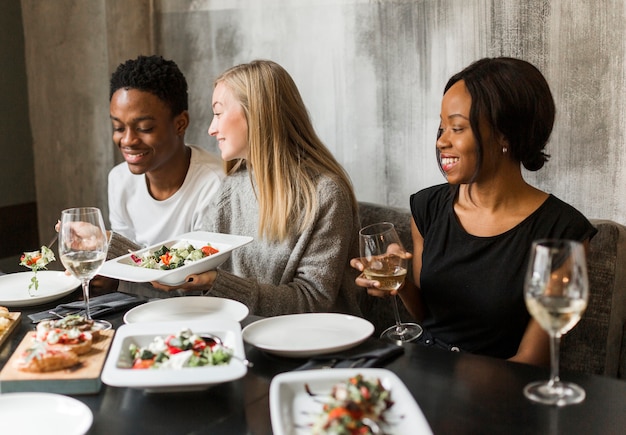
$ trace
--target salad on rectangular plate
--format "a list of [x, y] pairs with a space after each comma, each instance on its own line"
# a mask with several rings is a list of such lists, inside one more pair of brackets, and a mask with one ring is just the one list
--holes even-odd
[[198, 231], [183, 234], [151, 246], [105, 262], [99, 274], [108, 277], [133, 282], [146, 282], [157, 281], [167, 285], [173, 286], [182, 284], [189, 275], [196, 274], [216, 269], [229, 258], [233, 250], [252, 242], [252, 237]]

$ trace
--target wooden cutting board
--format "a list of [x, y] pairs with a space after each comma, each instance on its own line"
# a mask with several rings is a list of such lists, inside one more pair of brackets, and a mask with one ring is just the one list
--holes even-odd
[[0, 331], [0, 346], [2, 346], [11, 333], [16, 327], [20, 322], [21, 312], [9, 312], [9, 318], [10, 322], [8, 328]]
[[19, 370], [16, 366], [23, 352], [30, 347], [34, 339], [35, 333], [29, 331], [5, 365], [0, 374], [0, 393], [17, 392], [47, 392], [63, 394], [93, 394], [98, 393], [101, 387], [100, 375], [114, 334], [113, 330], [100, 332], [100, 338], [93, 344], [92, 348], [88, 353], [79, 356], [79, 364], [74, 367], [58, 371], [43, 373], [33, 373]]

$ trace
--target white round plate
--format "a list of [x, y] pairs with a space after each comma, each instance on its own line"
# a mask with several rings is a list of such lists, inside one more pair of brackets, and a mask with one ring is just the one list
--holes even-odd
[[32, 271], [0, 275], [0, 305], [8, 307], [23, 307], [43, 304], [64, 297], [80, 286], [80, 281], [62, 271], [38, 271], [36, 275], [39, 282], [39, 286], [37, 290], [31, 289], [32, 296], [29, 295], [29, 287], [33, 275]]
[[93, 420], [93, 415], [90, 409], [80, 401], [63, 395], [48, 393], [5, 393], [0, 396], [0, 424], [2, 428], [2, 433], [12, 433], [24, 435], [32, 434], [37, 435], [81, 435], [86, 433], [91, 427]]
[[362, 318], [343, 314], [329, 313], [307, 313], [290, 315], [278, 316], [257, 321], [245, 327], [242, 334], [245, 341], [262, 350], [279, 356], [296, 357], [307, 357], [344, 350], [356, 346], [368, 338], [375, 331], [372, 323]]
[[224, 298], [199, 296], [182, 296], [153, 301], [140, 305], [128, 311], [123, 318], [126, 324], [138, 323], [174, 321], [195, 320], [224, 316], [239, 322], [245, 318], [249, 312], [248, 307], [237, 301]]

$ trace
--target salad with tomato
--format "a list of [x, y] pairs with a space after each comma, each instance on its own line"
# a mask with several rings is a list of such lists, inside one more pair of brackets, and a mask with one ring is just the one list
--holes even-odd
[[24, 252], [20, 259], [20, 265], [30, 268], [35, 273], [31, 279], [31, 283], [28, 288], [29, 292], [33, 288], [38, 291], [39, 283], [36, 274], [38, 270], [43, 270], [47, 269], [47, 265], [51, 262], [56, 260], [54, 253], [51, 249], [44, 245], [40, 250], [28, 252]]
[[344, 382], [335, 385], [332, 389], [330, 396], [323, 406], [323, 412], [313, 425], [312, 434], [331, 434], [364, 435], [377, 433], [386, 425], [385, 414], [393, 405], [391, 398], [391, 392], [383, 386], [379, 379], [371, 380], [365, 379], [360, 373]]
[[229, 364], [233, 353], [232, 350], [212, 340], [205, 340], [188, 329], [183, 329], [178, 333], [165, 337], [157, 336], [147, 347], [141, 347], [132, 342], [128, 349], [133, 369], [160, 369], [164, 368], [177, 369], [191, 367], [216, 366]]
[[169, 270], [178, 268], [192, 262], [197, 261], [219, 252], [219, 250], [207, 243], [197, 249], [193, 245], [186, 241], [181, 241], [168, 248], [164, 245], [154, 252], [147, 251], [140, 255], [132, 254], [130, 257], [136, 266], [153, 269]]

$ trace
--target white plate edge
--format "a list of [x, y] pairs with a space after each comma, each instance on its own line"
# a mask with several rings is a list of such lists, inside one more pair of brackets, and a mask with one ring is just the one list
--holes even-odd
[[[77, 433], [86, 434], [93, 424], [94, 416], [90, 408], [84, 403], [79, 400], [72, 397], [56, 393], [42, 392], [10, 392], [8, 393], [0, 394], [0, 401], [5, 399], [9, 401], [15, 401], [16, 398], [21, 398], [25, 399], [29, 402], [32, 402], [34, 398], [59, 401], [60, 400], [78, 407], [84, 411], [83, 415], [86, 419], [83, 425], [72, 428]], [[64, 427], [60, 433], [71, 434], [75, 432], [69, 431], [67, 427]]]
[[[358, 345], [370, 337], [376, 327], [368, 320], [354, 315], [338, 313], [304, 313], [302, 314], [294, 314], [261, 319], [250, 324], [243, 328], [242, 333], [243, 340], [249, 344], [262, 350], [282, 356], [299, 356], [306, 357], [318, 354], [322, 351], [325, 353], [336, 351]], [[250, 341], [249, 334], [257, 328], [263, 327], [263, 324], [281, 321], [287, 321], [291, 318], [307, 316], [311, 318], [316, 317], [322, 317], [323, 315], [337, 317], [348, 317], [356, 322], [360, 322], [365, 327], [367, 327], [368, 332], [359, 335], [359, 338], [352, 341], [325, 347], [315, 347], [303, 348], [294, 350], [283, 347], [268, 346]]]
[[179, 301], [183, 300], [187, 303], [193, 300], [203, 300], [208, 301], [221, 300], [226, 301], [226, 304], [231, 304], [235, 307], [241, 309], [241, 313], [246, 313], [239, 319], [235, 319], [224, 313], [216, 312], [218, 313], [207, 313], [201, 317], [205, 319], [213, 317], [221, 316], [241, 322], [249, 313], [249, 308], [244, 304], [238, 301], [232, 299], [208, 296], [182, 296], [178, 297], [167, 298], [149, 301], [145, 303], [132, 308], [125, 313], [123, 317], [124, 324], [128, 324], [151, 323], [149, 322], [127, 322], [127, 317], [129, 313], [135, 313], [139, 311], [146, 310], [145, 306], [150, 306], [149, 304], [163, 305], [174, 304], [173, 300]]

